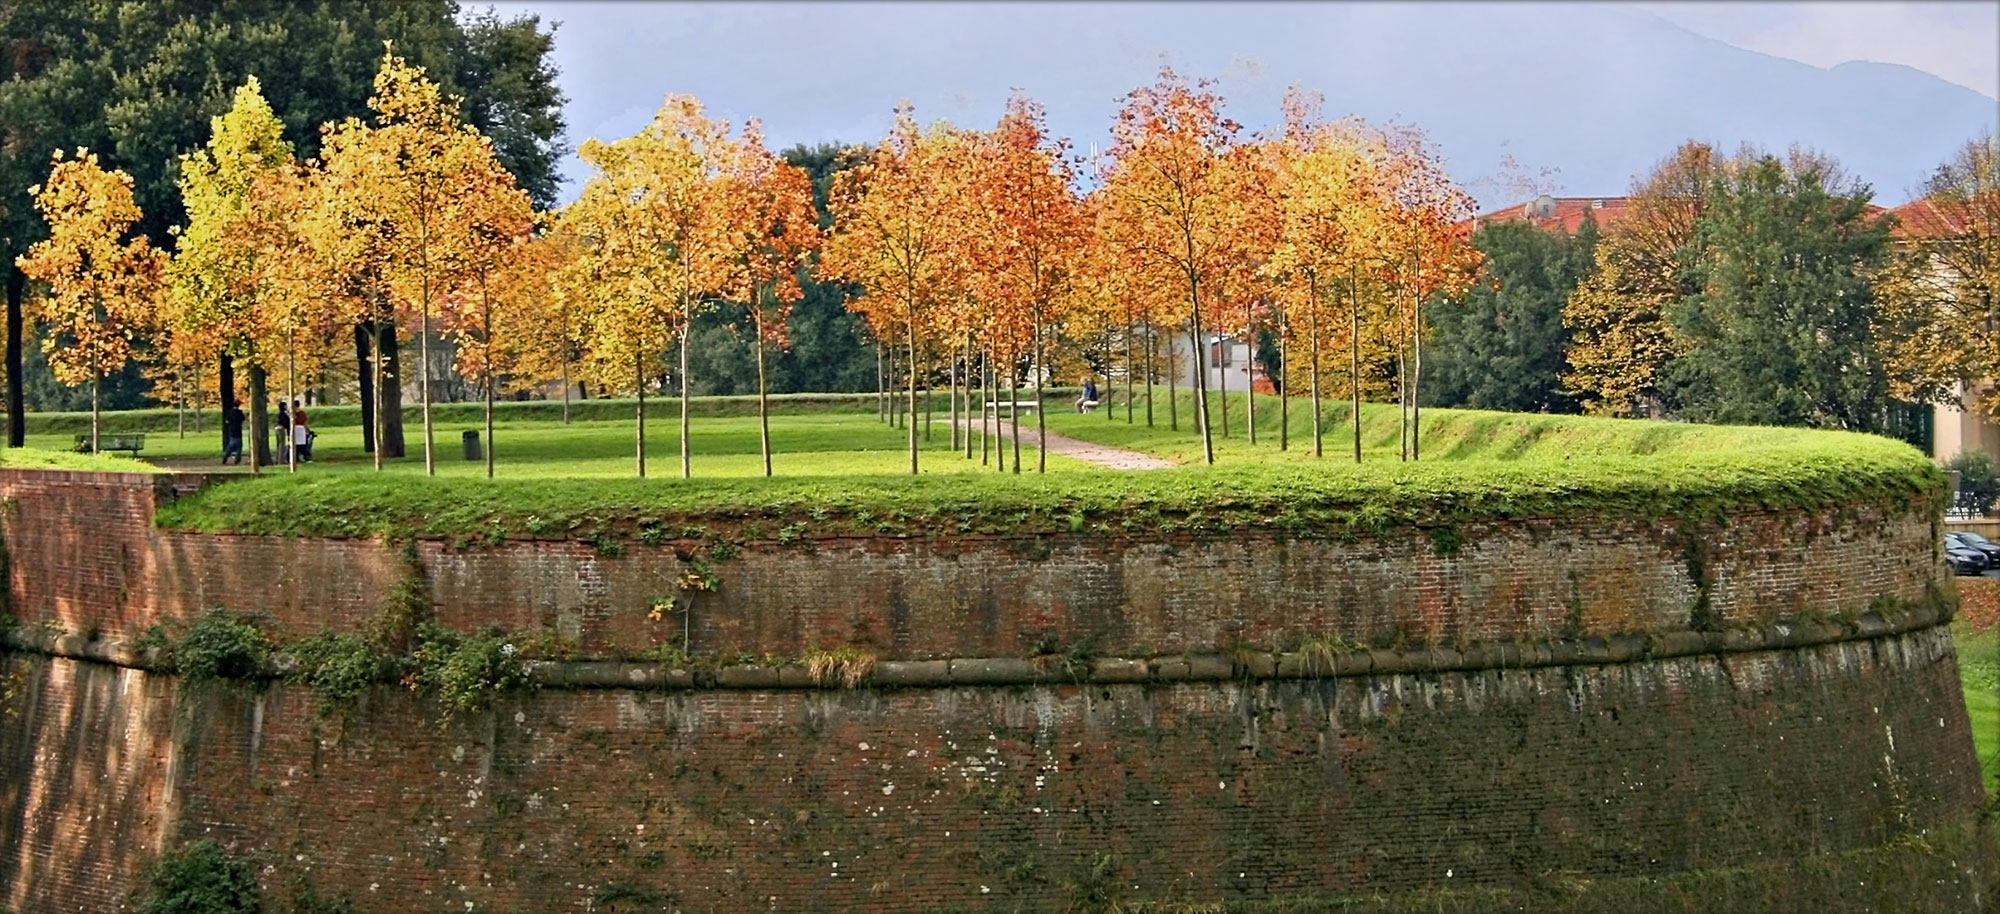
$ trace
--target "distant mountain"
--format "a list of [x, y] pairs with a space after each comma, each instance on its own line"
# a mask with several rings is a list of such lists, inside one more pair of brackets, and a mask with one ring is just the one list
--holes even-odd
[[[1704, 139], [1730, 150], [1746, 140], [1780, 153], [1793, 142], [1819, 148], [1871, 185], [1884, 205], [1900, 204], [1963, 141], [2000, 123], [2000, 102], [1909, 67], [1859, 62], [1824, 69], [1741, 49], [1693, 34], [1646, 13], [1614, 6], [1466, 4], [876, 3], [670, 7], [612, 4], [608, 13], [556, 4], [540, 11], [565, 23], [557, 35], [575, 137], [626, 135], [640, 127], [666, 92], [691, 92], [724, 117], [761, 116], [773, 143], [879, 140], [898, 98], [910, 97], [920, 118], [986, 127], [996, 120], [1010, 86], [1024, 89], [1048, 108], [1052, 128], [1085, 151], [1104, 140], [1122, 94], [1152, 80], [1164, 52], [1183, 74], [1218, 77], [1229, 115], [1253, 129], [1274, 125], [1285, 86], [1296, 82], [1324, 93], [1329, 118], [1354, 113], [1377, 122], [1396, 120], [1422, 126], [1486, 209], [1512, 202], [1492, 181], [1505, 154], [1532, 168], [1555, 167], [1562, 194], [1615, 196], [1685, 139]], [[570, 162], [571, 194], [586, 171]]]

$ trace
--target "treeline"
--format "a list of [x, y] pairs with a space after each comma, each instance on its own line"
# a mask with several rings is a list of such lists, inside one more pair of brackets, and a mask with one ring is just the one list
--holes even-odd
[[[2000, 318], [2000, 184], [1994, 180], [1995, 143], [1991, 136], [1973, 139], [1939, 167], [1922, 190], [1926, 222], [1899, 233], [1894, 215], [1871, 205], [1872, 190], [1825, 157], [1797, 149], [1782, 157], [1746, 148], [1726, 156], [1706, 144], [1686, 143], [1636, 183], [1624, 215], [1607, 228], [1588, 218], [1574, 236], [1515, 221], [1483, 226], [1472, 239], [1486, 257], [1486, 274], [1461, 298], [1430, 303], [1438, 333], [1427, 343], [1438, 372], [1426, 402], [1478, 408], [1672, 417], [1698, 421], [1851, 429], [1920, 440], [1930, 404], [1952, 402], [2000, 373], [1991, 335]], [[1975, 398], [1966, 405], [1994, 414], [1993, 398]]]

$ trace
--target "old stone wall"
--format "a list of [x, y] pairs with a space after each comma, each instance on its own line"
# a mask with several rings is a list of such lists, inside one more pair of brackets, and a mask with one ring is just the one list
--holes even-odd
[[[145, 860], [185, 841], [212, 837], [254, 862], [276, 912], [301, 892], [371, 912], [720, 911], [1068, 911], [1147, 901], [1196, 907], [1770, 869], [1842, 897], [1841, 870], [1797, 865], [1812, 856], [1935, 846], [1984, 799], [1943, 613], [1955, 598], [1929, 505], [1866, 500], [1832, 512], [1747, 512], [1698, 526], [1629, 518], [1539, 519], [1358, 540], [1258, 537], [855, 539], [794, 543], [632, 543], [617, 557], [571, 541], [508, 542], [477, 549], [418, 544], [423, 593], [446, 625], [550, 630], [576, 640], [586, 656], [628, 658], [681, 637], [681, 615], [649, 619], [648, 606], [700, 558], [721, 586], [692, 594], [686, 634], [697, 657], [789, 660], [814, 647], [859, 646], [902, 673], [853, 688], [813, 688], [798, 677], [604, 677], [508, 692], [487, 711], [455, 717], [394, 683], [374, 687], [351, 713], [322, 716], [312, 691], [280, 682], [195, 682], [136, 668], [121, 640], [212, 606], [257, 612], [278, 633], [361, 629], [413, 571], [396, 547], [369, 541], [207, 535], [154, 529], [153, 506], [198, 483], [184, 478], [0, 470], [0, 526], [15, 633], [0, 648], [0, 906], [16, 912], [118, 910]], [[1995, 854], [1985, 845], [1923, 883], [1955, 909], [1991, 904]], [[1028, 654], [1051, 648], [1091, 661], [1036, 680]], [[1351, 651], [1301, 668], [1316, 650]]]
[[359, 912], [683, 910], [696, 911], [1062, 911], [1086, 897], [1207, 903], [1530, 883], [1552, 872], [1589, 880], [1771, 863], [1922, 836], [1964, 815], [1982, 799], [1947, 631], [1937, 628], [1811, 648], [1580, 667], [1247, 682], [879, 690], [533, 691], [502, 700], [490, 712], [441, 724], [437, 712], [406, 691], [382, 687], [348, 719], [317, 717], [312, 693], [295, 687], [192, 686], [103, 664], [15, 655], [0, 671], [25, 685], [29, 712], [7, 717], [0, 822], [26, 841], [0, 857], [0, 902], [22, 911], [102, 911], [153, 839], [170, 798], [174, 839], [216, 838], [257, 862], [274, 897], [308, 886], [322, 898], [347, 897]]
[[[1856, 615], [1880, 597], [1925, 601], [1944, 575], [1931, 508], [1925, 503], [1856, 504], [1841, 512], [1747, 512], [1699, 527], [1673, 521], [1583, 517], [1497, 523], [1453, 531], [1449, 550], [1432, 531], [1410, 530], [1362, 541], [1271, 537], [1108, 539], [1094, 536], [829, 539], [739, 544], [717, 559], [709, 542], [627, 543], [621, 556], [601, 556], [591, 544], [561, 540], [515, 541], [465, 550], [437, 540], [418, 544], [427, 595], [440, 621], [459, 628], [545, 629], [573, 639], [587, 656], [628, 656], [685, 637], [690, 654], [795, 658], [812, 647], [861, 646], [882, 659], [1021, 656], [1048, 639], [1122, 657], [1237, 649], [1280, 650], [1332, 636], [1355, 644], [1492, 642], [1761, 623], [1803, 614]], [[172, 494], [175, 477], [0, 470], [0, 526], [11, 559], [7, 584], [15, 617], [117, 640], [209, 607], [264, 612], [276, 631], [357, 630], [376, 614], [409, 569], [395, 547], [368, 540], [215, 535], [156, 530], [151, 506]], [[713, 592], [682, 592], [677, 582], [697, 561], [720, 582]], [[674, 594], [690, 614], [653, 619], [654, 600]]]

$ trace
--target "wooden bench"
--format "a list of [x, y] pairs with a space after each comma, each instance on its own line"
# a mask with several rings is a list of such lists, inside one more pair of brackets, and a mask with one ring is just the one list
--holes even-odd
[[985, 408], [986, 412], [997, 416], [1002, 409], [1008, 410], [1010, 415], [1022, 411], [1032, 411], [1038, 409], [1041, 404], [1037, 401], [996, 401], [990, 400], [985, 402]]
[[[109, 435], [99, 434], [99, 451], [125, 451], [136, 457], [138, 452], [144, 448], [145, 434], [127, 434]], [[90, 435], [86, 434], [79, 434], [75, 436], [75, 450], [80, 453], [91, 453]]]

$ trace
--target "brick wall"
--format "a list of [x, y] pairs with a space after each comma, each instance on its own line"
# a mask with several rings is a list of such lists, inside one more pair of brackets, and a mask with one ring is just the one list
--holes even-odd
[[111, 890], [130, 883], [132, 858], [153, 850], [158, 801], [173, 778], [174, 839], [217, 838], [253, 860], [274, 897], [302, 883], [366, 912], [657, 910], [883, 912], [1065, 910], [1094, 888], [1124, 901], [1239, 902], [1299, 895], [1534, 883], [1552, 872], [1587, 879], [1790, 861], [1807, 853], [1856, 849], [1960, 819], [1982, 798], [1947, 632], [1939, 628], [1814, 648], [1588, 667], [1263, 682], [859, 691], [539, 691], [504, 699], [489, 713], [445, 726], [411, 693], [384, 687], [346, 721], [316, 718], [311, 693], [295, 688], [184, 687], [177, 697], [167, 677], [63, 659], [6, 659], [0, 673], [25, 669], [36, 711], [6, 718], [1, 823], [28, 823], [26, 842], [0, 841], [0, 903], [31, 911], [104, 911]]
[[[575, 638], [589, 655], [632, 655], [681, 636], [685, 620], [695, 654], [797, 657], [811, 647], [862, 646], [884, 659], [1022, 656], [1052, 629], [1061, 644], [1089, 641], [1101, 653], [1140, 656], [1236, 648], [1281, 649], [1332, 636], [1354, 643], [1487, 641], [1686, 629], [1699, 591], [1690, 568], [1705, 567], [1715, 622], [1769, 621], [1805, 612], [1857, 614], [1882, 595], [1920, 601], [1943, 575], [1930, 509], [1914, 503], [1858, 503], [1841, 512], [1747, 512], [1695, 531], [1669, 521], [1577, 517], [1479, 525], [1458, 531], [1463, 545], [1441, 556], [1430, 533], [1412, 530], [1373, 540], [1174, 537], [1110, 540], [1086, 536], [838, 539], [801, 544], [749, 543], [727, 561], [709, 558], [706, 543], [628, 544], [622, 557], [602, 557], [588, 544], [558, 540], [514, 542], [463, 551], [433, 540], [418, 550], [438, 619], [459, 628], [548, 629]], [[357, 629], [376, 613], [408, 569], [393, 549], [375, 541], [191, 534], [155, 529], [149, 520], [155, 500], [172, 496], [173, 477], [0, 470], [11, 611], [23, 621], [53, 620], [69, 631], [121, 638], [210, 606], [267, 612], [280, 630]], [[700, 556], [721, 581], [718, 590], [691, 596], [691, 618], [651, 619], [649, 609], [689, 567], [675, 550]]]
[[[813, 690], [603, 688], [514, 692], [483, 716], [440, 724], [436, 709], [402, 688], [378, 687], [348, 719], [316, 717], [313, 695], [293, 686], [196, 685], [103, 662], [0, 653], [0, 906], [33, 912], [114, 910], [144, 859], [177, 842], [212, 836], [253, 859], [274, 899], [306, 884], [361, 911], [1064, 911], [1093, 897], [1209, 904], [1321, 895], [1674, 873], [1862, 848], [1962, 819], [1982, 798], [1948, 633], [1937, 626], [1825, 644], [1570, 666], [1289, 679]], [[796, 656], [811, 645], [863, 644], [884, 659], [1019, 658], [1048, 630], [1112, 656], [1295, 646], [1299, 640], [1483, 642], [1688, 629], [1706, 578], [1707, 607], [1721, 623], [1858, 613], [1882, 596], [1925, 602], [1942, 585], [1935, 518], [1919, 504], [1860, 502], [1835, 512], [1746, 512], [1699, 531], [1638, 519], [1546, 519], [1467, 527], [1450, 555], [1419, 530], [1373, 540], [986, 538], [751, 543], [711, 565], [722, 587], [694, 597], [691, 636], [696, 654]], [[212, 605], [262, 612], [291, 632], [362, 626], [409, 571], [396, 551], [377, 542], [200, 535], [154, 529], [152, 507], [196, 480], [0, 470], [8, 609], [22, 620], [115, 639]], [[649, 621], [646, 608], [686, 567], [669, 544], [605, 558], [584, 544], [550, 540], [466, 551], [424, 542], [419, 559], [438, 618], [457, 627], [553, 628], [599, 655], [628, 654], [679, 636], [679, 620]]]

